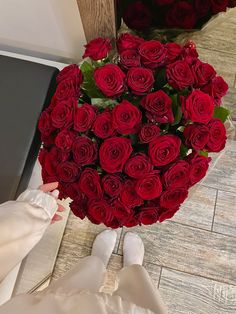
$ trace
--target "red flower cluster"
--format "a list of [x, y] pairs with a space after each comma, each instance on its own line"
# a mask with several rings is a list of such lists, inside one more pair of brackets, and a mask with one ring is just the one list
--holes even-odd
[[220, 12], [224, 12], [228, 8], [236, 7], [236, 2], [233, 0], [158, 0], [149, 1], [145, 0], [132, 0], [127, 2], [126, 0], [117, 1], [117, 10], [123, 18], [128, 27], [139, 31], [143, 31], [151, 27], [171, 28], [190, 29], [199, 28], [209, 20], [214, 15]]
[[59, 181], [60, 198], [70, 197], [73, 201], [70, 205], [75, 215], [82, 219], [87, 216], [94, 224], [102, 223], [115, 229], [122, 226], [130, 227], [140, 224], [152, 224], [172, 217], [187, 197], [189, 188], [201, 180], [206, 174], [210, 160], [207, 156], [207, 152], [218, 152], [224, 148], [226, 140], [226, 134], [224, 125], [220, 118], [225, 109], [220, 107], [221, 99], [227, 92], [227, 85], [223, 79], [217, 75], [212, 66], [199, 60], [194, 44], [189, 44], [183, 47], [174, 43], [163, 44], [156, 40], [146, 41], [138, 37], [125, 33], [117, 41], [117, 63], [109, 61], [111, 42], [107, 39], [95, 39], [86, 46], [85, 56], [91, 59], [79, 65], [71, 65], [62, 70], [57, 77], [58, 87], [50, 105], [43, 113], [39, 121], [39, 129], [42, 136], [43, 146], [39, 157], [42, 167], [43, 182]]

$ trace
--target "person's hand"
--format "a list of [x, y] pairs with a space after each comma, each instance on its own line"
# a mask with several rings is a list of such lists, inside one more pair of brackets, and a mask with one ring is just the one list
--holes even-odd
[[[52, 183], [44, 184], [39, 187], [39, 189], [45, 193], [47, 193], [54, 197], [55, 199], [59, 199], [58, 198], [59, 191], [57, 190], [58, 186], [58, 182], [54, 182]], [[62, 216], [58, 215], [60, 214], [55, 214], [53, 218], [52, 219], [51, 224], [52, 224], [58, 221], [62, 220]], [[65, 209], [62, 205], [58, 204], [58, 207], [57, 212], [63, 212]]]

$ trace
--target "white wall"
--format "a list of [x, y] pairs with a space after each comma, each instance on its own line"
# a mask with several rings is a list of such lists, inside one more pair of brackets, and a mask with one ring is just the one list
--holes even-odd
[[5, 50], [9, 51], [62, 62], [76, 62], [80, 60], [83, 53], [83, 46], [85, 43], [85, 37], [79, 12], [77, 5], [76, 0], [0, 0], [0, 50]]

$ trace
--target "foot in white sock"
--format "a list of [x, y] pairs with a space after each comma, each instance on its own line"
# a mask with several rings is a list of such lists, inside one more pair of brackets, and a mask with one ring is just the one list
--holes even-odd
[[143, 242], [141, 238], [136, 234], [131, 232], [127, 232], [125, 235], [124, 239], [123, 250], [123, 261], [124, 267], [129, 266], [135, 264], [142, 265], [144, 257], [144, 251], [145, 253]]
[[99, 257], [103, 262], [106, 267], [107, 267], [107, 265], [111, 256], [116, 243], [117, 235], [116, 231], [112, 230], [106, 230], [98, 234], [93, 243], [91, 255]]

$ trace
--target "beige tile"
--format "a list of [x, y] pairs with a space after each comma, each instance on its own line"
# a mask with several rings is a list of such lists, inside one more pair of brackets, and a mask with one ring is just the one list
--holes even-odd
[[223, 99], [222, 105], [230, 110], [230, 114], [232, 119], [235, 121], [236, 119], [236, 88], [230, 87], [228, 92], [226, 96]]
[[205, 178], [201, 182], [201, 184], [210, 187], [222, 190], [234, 192], [236, 191], [236, 166], [235, 168], [236, 162], [236, 141], [228, 140], [226, 147], [223, 151], [217, 154], [211, 154], [213, 160], [210, 168]]
[[236, 313], [236, 287], [231, 285], [223, 284], [219, 282], [200, 277], [195, 276], [184, 273], [163, 268], [160, 283], [160, 291], [167, 306], [170, 314], [232, 314]]
[[151, 263], [172, 268], [181, 271], [187, 272], [196, 275], [203, 276], [227, 283], [236, 284], [236, 243], [235, 238], [191, 227], [181, 225], [171, 221], [160, 224], [156, 224], [146, 227], [137, 227], [132, 229], [139, 234], [143, 240], [145, 245], [145, 261]]
[[216, 209], [214, 220], [213, 230], [224, 234], [234, 236], [236, 237], [236, 194], [230, 192], [218, 191], [218, 193]]
[[189, 196], [175, 216], [171, 219], [173, 221], [185, 224], [191, 226], [193, 226], [209, 230], [211, 230], [214, 213], [214, 209], [217, 190], [203, 186], [198, 185], [190, 189]]

